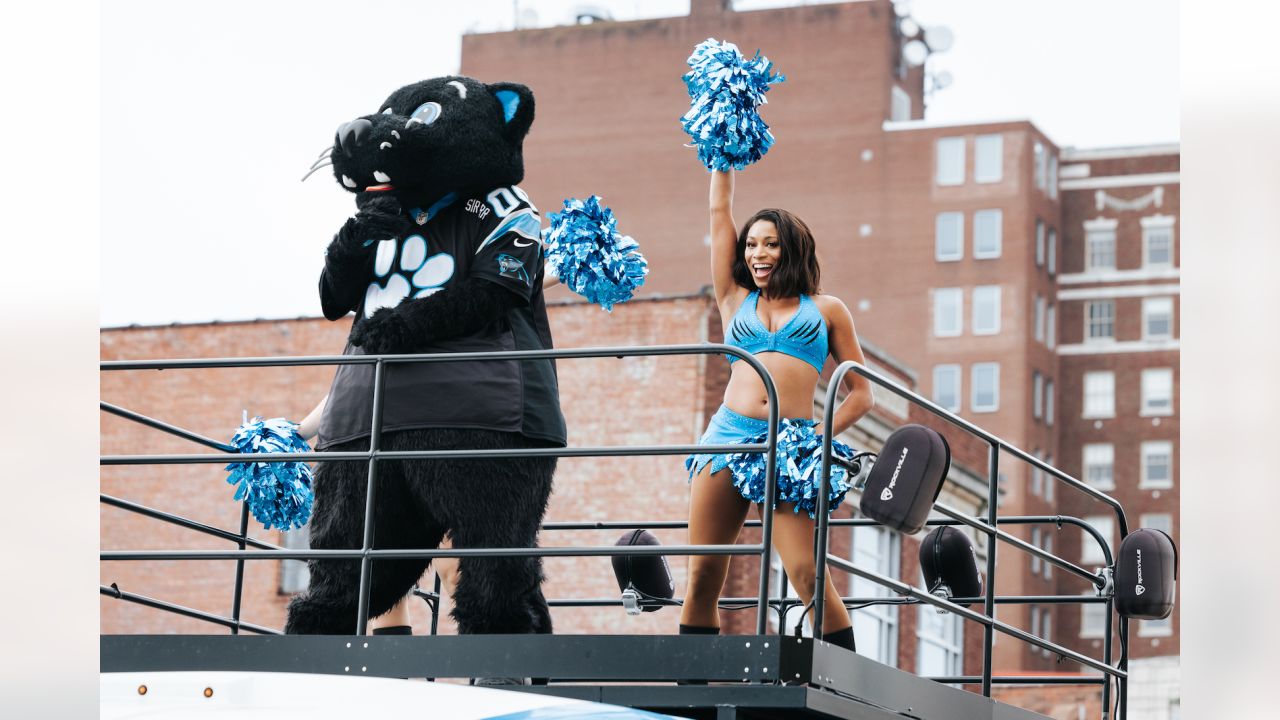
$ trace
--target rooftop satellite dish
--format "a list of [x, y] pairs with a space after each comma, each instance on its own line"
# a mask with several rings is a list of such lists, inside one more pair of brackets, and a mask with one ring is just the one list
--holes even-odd
[[909, 38], [914, 38], [920, 33], [920, 27], [916, 21], [908, 17], [900, 19], [898, 27], [902, 35]]
[[606, 7], [600, 5], [586, 4], [580, 4], [573, 7], [571, 14], [577, 24], [590, 24], [595, 22], [610, 21], [613, 19], [610, 10]]
[[895, 14], [900, 18], [904, 18], [910, 15], [910, 6], [908, 0], [898, 0], [893, 6]]
[[954, 80], [953, 75], [949, 71], [943, 70], [935, 75], [933, 78], [933, 86], [935, 90], [940, 90], [945, 88], [952, 84]]
[[919, 40], [912, 40], [904, 45], [902, 51], [902, 55], [907, 64], [912, 67], [918, 67], [924, 64], [929, 52], [928, 47], [925, 43]]
[[954, 38], [952, 32], [947, 27], [938, 25], [926, 28], [924, 32], [924, 38], [930, 50], [934, 52], [945, 52], [952, 46]]
[[531, 8], [525, 8], [520, 11], [519, 16], [519, 24], [521, 28], [534, 28], [538, 26], [539, 17], [537, 12]]

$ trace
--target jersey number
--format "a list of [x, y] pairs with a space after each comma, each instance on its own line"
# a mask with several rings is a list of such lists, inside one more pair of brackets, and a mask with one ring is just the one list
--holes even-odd
[[489, 193], [486, 199], [498, 218], [506, 217], [523, 201], [532, 207], [532, 203], [526, 193], [518, 186], [499, 188]]

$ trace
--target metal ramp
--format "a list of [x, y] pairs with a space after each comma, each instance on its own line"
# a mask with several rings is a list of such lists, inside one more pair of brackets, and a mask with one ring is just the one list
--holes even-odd
[[[856, 362], [842, 363], [828, 382], [824, 421], [830, 427], [842, 378], [853, 371], [988, 444], [988, 497], [986, 517], [974, 517], [937, 503], [931, 525], [965, 525], [988, 537], [984, 597], [942, 599], [826, 552], [829, 526], [874, 524], [866, 519], [830, 520], [825, 513], [826, 495], [820, 495], [816, 552], [819, 587], [829, 566], [895, 591], [894, 604], [927, 604], [984, 626], [982, 675], [925, 678], [809, 638], [766, 632], [768, 614], [799, 605], [798, 599], [770, 590], [769, 554], [773, 512], [763, 512], [761, 543], [717, 546], [588, 546], [463, 549], [373, 549], [372, 528], [378, 460], [424, 457], [685, 455], [691, 452], [760, 452], [768, 455], [767, 495], [777, 497], [773, 469], [779, 420], [774, 383], [758, 360], [737, 348], [720, 344], [422, 355], [115, 361], [101, 363], [101, 371], [320, 365], [366, 363], [375, 365], [373, 441], [367, 453], [253, 454], [254, 461], [368, 460], [369, 472], [364, 547], [350, 550], [289, 550], [248, 537], [248, 508], [242, 510], [239, 532], [216, 528], [120, 498], [102, 495], [102, 503], [235, 543], [239, 549], [222, 551], [101, 551], [101, 561], [236, 560], [232, 615], [219, 616], [102, 585], [101, 594], [228, 627], [231, 635], [103, 635], [100, 642], [102, 672], [237, 670], [408, 678], [533, 677], [547, 683], [514, 689], [640, 708], [692, 718], [902, 718], [964, 720], [1044, 717], [991, 698], [993, 685], [1062, 684], [1099, 686], [1105, 718], [1126, 716], [1128, 620], [1118, 617], [1121, 657], [1113, 662], [1112, 622], [1107, 623], [1102, 659], [1086, 656], [994, 619], [996, 603], [1100, 603], [1110, 618], [1112, 549], [1100, 534], [1081, 519], [1062, 516], [1001, 517], [998, 513], [998, 464], [1001, 451], [1038, 468], [1048, 476], [1111, 507], [1122, 538], [1128, 531], [1122, 507], [1113, 499]], [[726, 446], [666, 445], [472, 451], [378, 452], [383, 371], [389, 365], [409, 362], [484, 361], [542, 357], [565, 359], [726, 353], [743, 359], [759, 373], [770, 398], [769, 437], [765, 444]], [[404, 637], [367, 635], [369, 566], [375, 558], [479, 557], [522, 554], [550, 556], [679, 555], [757, 555], [761, 565], [758, 597], [723, 600], [752, 602], [757, 610], [755, 634], [724, 636], [563, 635], [539, 636], [437, 636]], [[361, 559], [361, 597], [351, 636], [281, 636], [278, 630], [244, 623], [240, 615], [245, 560]], [[1098, 596], [996, 596], [996, 544], [1007, 544], [1084, 579], [1098, 589]], [[999, 526], [1013, 524], [1075, 525], [1100, 544], [1109, 570], [1094, 573], [1015, 537]], [[1027, 675], [993, 676], [992, 643], [997, 632], [1097, 670], [1098, 676]], [[225, 463], [235, 454], [224, 444], [103, 401], [102, 410], [217, 450], [214, 454], [102, 456], [101, 465]], [[618, 527], [684, 527], [683, 522], [547, 523], [546, 529]], [[623, 604], [623, 600], [549, 599], [552, 606]], [[846, 606], [888, 602], [883, 598], [844, 598]], [[823, 447], [824, 475], [833, 461], [829, 437]], [[821, 626], [822, 593], [814, 600], [815, 626]], [[421, 593], [430, 603], [439, 596], [435, 593]]]

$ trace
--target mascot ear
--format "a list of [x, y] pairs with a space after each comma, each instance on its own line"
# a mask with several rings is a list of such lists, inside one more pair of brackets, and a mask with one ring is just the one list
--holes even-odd
[[528, 132], [534, 118], [534, 98], [529, 88], [521, 84], [506, 82], [487, 84], [488, 90], [496, 97], [502, 107], [506, 124], [504, 132], [507, 138], [518, 145]]

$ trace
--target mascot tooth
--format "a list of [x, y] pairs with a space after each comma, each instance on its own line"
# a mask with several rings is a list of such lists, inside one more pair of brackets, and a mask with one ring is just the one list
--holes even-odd
[[[345, 355], [548, 349], [552, 344], [543, 295], [544, 261], [538, 211], [518, 184], [523, 178], [522, 144], [534, 118], [534, 97], [527, 87], [513, 83], [487, 83], [452, 75], [396, 89], [374, 112], [340, 126], [329, 155], [335, 179], [354, 193], [357, 211], [340, 229], [326, 251], [319, 289], [323, 314], [335, 322], [355, 312]], [[564, 447], [567, 439], [553, 360], [385, 364], [379, 449], [386, 451], [446, 449], [511, 449]], [[552, 487], [554, 456], [497, 459], [380, 461], [376, 466], [375, 548], [436, 548], [447, 532], [455, 548], [534, 547]], [[540, 558], [462, 558], [452, 614], [461, 633], [550, 633]], [[317, 466], [310, 546], [316, 549], [361, 548], [368, 463], [326, 460]], [[350, 634], [355, 630], [360, 565], [358, 560], [314, 560], [308, 590], [289, 603], [287, 633]], [[319, 429], [316, 449], [335, 452], [366, 451], [370, 445], [374, 375], [373, 365], [342, 365], [336, 370]], [[428, 564], [428, 560], [373, 560], [368, 616], [384, 614], [411, 589]]]

